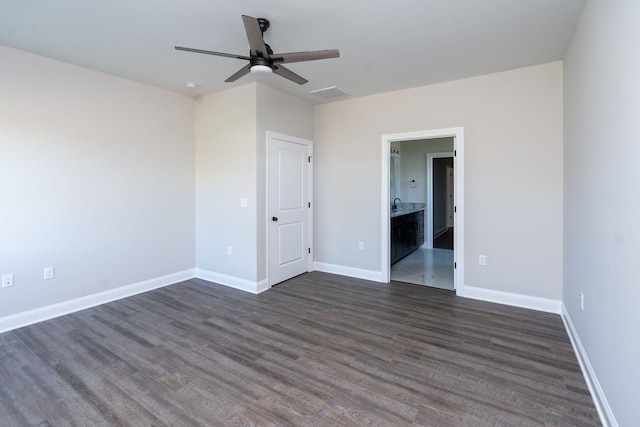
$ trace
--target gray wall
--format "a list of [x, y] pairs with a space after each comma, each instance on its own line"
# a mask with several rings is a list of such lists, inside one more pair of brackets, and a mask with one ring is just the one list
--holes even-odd
[[[637, 328], [640, 323], [640, 287], [637, 280], [640, 275], [640, 200], [638, 196], [640, 145], [638, 122], [640, 115], [640, 56], [637, 49], [640, 36], [640, 2], [619, 0], [590, 0], [586, 5], [565, 59], [564, 238], [564, 302], [600, 384], [620, 426], [640, 425], [638, 390], [640, 382], [640, 341]], [[585, 310], [580, 309], [580, 292], [585, 296]]]
[[[401, 161], [402, 165], [402, 178], [401, 185], [403, 201], [422, 203], [426, 203], [427, 192], [426, 187], [427, 183], [426, 170], [426, 158], [428, 153], [453, 152], [453, 138], [436, 138], [435, 139], [408, 141], [400, 142], [402, 153]], [[408, 182], [412, 180], [416, 180], [416, 188], [411, 188]]]

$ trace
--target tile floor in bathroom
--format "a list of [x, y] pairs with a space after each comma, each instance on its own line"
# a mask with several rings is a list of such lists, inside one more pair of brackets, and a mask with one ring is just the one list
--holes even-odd
[[446, 249], [432, 249], [418, 248], [418, 249], [393, 265], [391, 267], [391, 280], [396, 281], [418, 284], [450, 290], [454, 290], [453, 283], [453, 267], [454, 251]]

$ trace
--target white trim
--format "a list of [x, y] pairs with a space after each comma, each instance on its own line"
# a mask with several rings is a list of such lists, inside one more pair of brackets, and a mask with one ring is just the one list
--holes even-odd
[[389, 178], [390, 165], [391, 143], [395, 141], [394, 135], [382, 135], [381, 166], [381, 214], [380, 222], [381, 230], [381, 261], [380, 259], [381, 269], [382, 281], [386, 282], [390, 282], [390, 262], [391, 258], [390, 245], [390, 192], [390, 176]]
[[390, 282], [390, 244], [389, 240], [390, 228], [389, 172], [390, 148], [391, 142], [452, 137], [454, 138], [454, 150], [457, 154], [454, 158], [455, 187], [454, 194], [454, 204], [456, 211], [454, 218], [455, 241], [454, 246], [454, 262], [458, 266], [454, 271], [454, 287], [458, 296], [465, 296], [464, 275], [464, 127], [451, 128], [382, 135], [381, 140], [381, 215], [380, 219], [381, 229], [381, 273], [382, 281], [386, 283]]
[[198, 268], [195, 271], [195, 277], [201, 279], [236, 289], [255, 294], [265, 291], [269, 289], [267, 280], [262, 280], [257, 282], [248, 280], [211, 271]]
[[563, 302], [561, 305], [562, 314], [562, 318], [583, 374], [601, 421], [604, 427], [617, 427], [618, 424], [606, 397], [579, 337], [578, 333], [567, 310]]
[[[271, 139], [278, 139], [307, 146], [309, 157], [313, 160], [313, 142], [314, 141], [266, 130], [266, 138], [267, 148], [265, 176], [266, 193], [265, 198], [266, 205], [265, 228], [266, 237], [265, 241], [266, 247], [265, 253], [266, 261], [266, 289], [260, 290], [262, 286], [258, 286], [258, 293], [271, 288], [270, 282], [269, 235], [270, 226], [269, 203], [269, 170], [270, 156], [269, 158]], [[311, 251], [308, 255], [308, 260], [307, 271], [312, 271], [314, 264], [313, 236], [314, 224], [314, 220], [313, 181], [313, 161], [308, 163], [308, 195], [311, 206], [309, 209], [308, 223], [309, 229], [309, 247]]]
[[561, 301], [557, 300], [538, 297], [499, 291], [476, 287], [466, 286], [464, 297], [473, 299], [519, 307], [556, 314], [561, 314]]
[[[433, 249], [433, 214], [432, 216], [433, 208], [433, 158], [443, 158], [454, 157], [454, 152], [442, 152], [440, 153], [426, 153], [426, 180], [427, 184], [426, 213], [426, 219], [427, 225], [425, 235], [425, 245], [427, 249]], [[455, 190], [454, 192], [454, 198], [455, 196]]]
[[104, 291], [62, 302], [31, 310], [0, 318], [0, 333], [5, 332], [54, 318], [86, 309], [145, 292], [191, 279], [195, 277], [195, 269], [189, 269], [183, 271]]
[[314, 263], [315, 270], [328, 273], [361, 279], [379, 282], [388, 283], [383, 278], [382, 272], [349, 267], [340, 265], [318, 262]]
[[270, 289], [270, 287], [267, 279], [265, 279], [258, 281], [256, 284], [256, 293], [260, 293]]

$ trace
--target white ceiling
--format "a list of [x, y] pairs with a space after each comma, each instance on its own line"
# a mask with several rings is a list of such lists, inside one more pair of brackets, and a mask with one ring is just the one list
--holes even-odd
[[[179, 0], [0, 0], [0, 44], [193, 96], [208, 94], [255, 80], [313, 103], [327, 102], [309, 91], [336, 85], [353, 97], [431, 84], [554, 61], [562, 60], [585, 0]], [[270, 19], [271, 26], [264, 37], [276, 53], [338, 48], [341, 58], [291, 64], [288, 68], [308, 79], [309, 83], [301, 86], [277, 76], [246, 76], [234, 83], [224, 83], [225, 79], [247, 63], [241, 60], [176, 51], [174, 45], [246, 55], [249, 49], [241, 18], [242, 14]], [[196, 82], [197, 89], [186, 89], [186, 82]]]

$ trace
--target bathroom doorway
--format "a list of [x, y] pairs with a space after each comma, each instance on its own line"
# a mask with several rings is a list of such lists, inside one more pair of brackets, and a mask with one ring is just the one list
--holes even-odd
[[427, 181], [426, 211], [432, 214], [427, 215], [425, 241], [425, 248], [436, 248], [453, 249], [453, 237], [454, 226], [453, 221], [455, 192], [454, 179], [454, 152], [431, 152], [438, 147], [428, 147], [425, 164]]
[[[462, 229], [458, 230], [454, 225], [462, 219], [462, 161], [460, 157], [462, 144], [462, 128], [450, 130], [425, 132], [412, 139], [409, 134], [387, 136], [385, 150], [388, 155], [386, 188], [388, 201], [386, 212], [390, 213], [387, 222], [386, 249], [389, 280], [401, 281], [456, 291], [460, 296], [462, 292]], [[400, 236], [409, 236], [413, 246], [401, 253], [393, 246]], [[407, 223], [414, 228], [416, 236], [411, 235], [411, 229], [407, 230]], [[416, 215], [416, 211], [421, 212], [422, 219]], [[419, 229], [421, 221], [424, 230]], [[416, 219], [409, 219], [412, 214]]]

